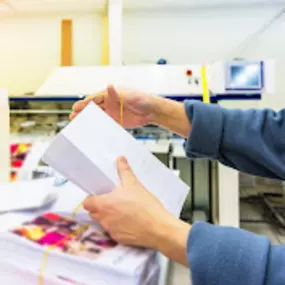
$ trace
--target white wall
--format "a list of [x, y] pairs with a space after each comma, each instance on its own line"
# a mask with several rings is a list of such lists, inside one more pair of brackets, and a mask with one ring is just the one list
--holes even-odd
[[241, 49], [237, 49], [246, 38], [257, 31], [268, 21], [281, 10], [277, 7], [273, 7], [257, 8], [256, 6], [252, 8], [248, 7], [231, 9], [227, 8], [178, 11], [172, 12], [166, 12], [128, 13], [124, 15], [124, 24], [123, 28], [124, 32], [124, 54], [123, 56], [125, 64], [132, 64], [156, 62], [159, 58], [164, 57], [171, 63], [177, 64], [184, 63], [199, 63], [231, 57], [264, 58], [276, 58], [277, 64], [277, 94], [273, 97], [266, 97], [260, 105], [261, 107], [266, 106], [274, 108], [278, 108], [285, 105], [285, 42], [284, 38], [285, 32], [285, 16], [280, 20], [258, 39], [253, 41], [246, 50]]
[[25, 92], [33, 92], [43, 83], [46, 78], [60, 63], [60, 55], [61, 47], [60, 43], [61, 19], [65, 18], [69, 19], [73, 19], [73, 61], [74, 65], [95, 65], [100, 64], [101, 52], [101, 18], [98, 14], [91, 14], [52, 16], [43, 16], [9, 17], [0, 21], [0, 87], [4, 87], [8, 88], [10, 94], [22, 94]]

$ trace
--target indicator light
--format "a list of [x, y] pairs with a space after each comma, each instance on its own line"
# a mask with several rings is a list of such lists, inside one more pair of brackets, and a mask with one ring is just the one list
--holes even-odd
[[190, 77], [191, 76], [193, 75], [192, 70], [187, 70], [186, 73], [186, 75]]

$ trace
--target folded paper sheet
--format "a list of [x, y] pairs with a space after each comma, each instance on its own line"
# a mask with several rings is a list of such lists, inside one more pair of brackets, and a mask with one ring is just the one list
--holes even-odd
[[166, 209], [178, 217], [186, 197], [189, 187], [184, 183], [169, 169], [154, 156], [150, 153], [146, 147], [140, 144], [125, 130], [102, 110], [92, 102], [65, 128], [64, 128], [54, 140], [44, 155], [43, 160], [61, 174], [89, 194], [98, 195], [110, 192], [120, 183], [116, 167], [116, 161], [119, 156], [125, 156], [139, 181], [162, 202]]

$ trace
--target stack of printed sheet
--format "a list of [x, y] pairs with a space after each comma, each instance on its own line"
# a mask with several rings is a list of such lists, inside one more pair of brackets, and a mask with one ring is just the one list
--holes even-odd
[[[159, 270], [156, 253], [151, 250], [128, 247], [117, 244], [100, 226], [92, 222], [82, 208], [73, 219], [72, 211], [84, 198], [86, 194], [73, 184], [69, 182], [60, 186], [52, 186], [49, 179], [42, 179], [41, 181], [21, 182], [15, 183], [18, 191], [21, 191], [21, 183], [25, 189], [29, 184], [33, 189], [35, 184], [39, 187], [38, 192], [51, 193], [58, 192], [57, 198], [53, 205], [47, 210], [44, 205], [32, 210], [8, 213], [0, 215], [0, 252], [1, 256], [0, 267], [0, 284], [7, 285], [37, 284], [48, 285], [74, 284], [83, 285], [115, 285], [119, 284], [142, 285], [157, 285]], [[41, 196], [37, 192], [33, 199], [37, 199]], [[22, 205], [27, 206], [27, 201]], [[11, 190], [11, 184], [7, 187]]]

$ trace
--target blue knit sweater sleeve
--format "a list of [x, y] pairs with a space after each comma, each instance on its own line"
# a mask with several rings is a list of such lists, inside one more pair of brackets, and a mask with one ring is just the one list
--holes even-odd
[[[278, 112], [266, 109], [262, 110], [228, 110], [216, 105], [208, 105], [194, 101], [186, 101], [185, 105], [187, 114], [192, 125], [192, 129], [186, 144], [186, 152], [189, 157], [206, 157], [218, 160], [222, 163], [233, 168], [256, 175], [284, 179], [285, 175], [285, 109]], [[191, 228], [188, 240], [187, 255], [192, 274], [193, 285], [285, 285], [285, 246], [273, 246], [268, 239], [237, 228], [216, 226], [201, 222], [195, 222]]]
[[285, 285], [285, 246], [271, 245], [268, 239], [240, 229], [228, 227], [216, 226], [201, 222], [196, 222], [192, 226], [188, 240], [187, 256], [190, 265], [193, 285]]
[[186, 144], [186, 152], [189, 157], [206, 157], [219, 160], [221, 163], [241, 171], [251, 174], [270, 178], [285, 179], [285, 109], [275, 112], [269, 109], [251, 109], [247, 110], [233, 109], [227, 109], [223, 108], [218, 105], [206, 104], [196, 101], [185, 101], [186, 112], [192, 125], [192, 129]]

